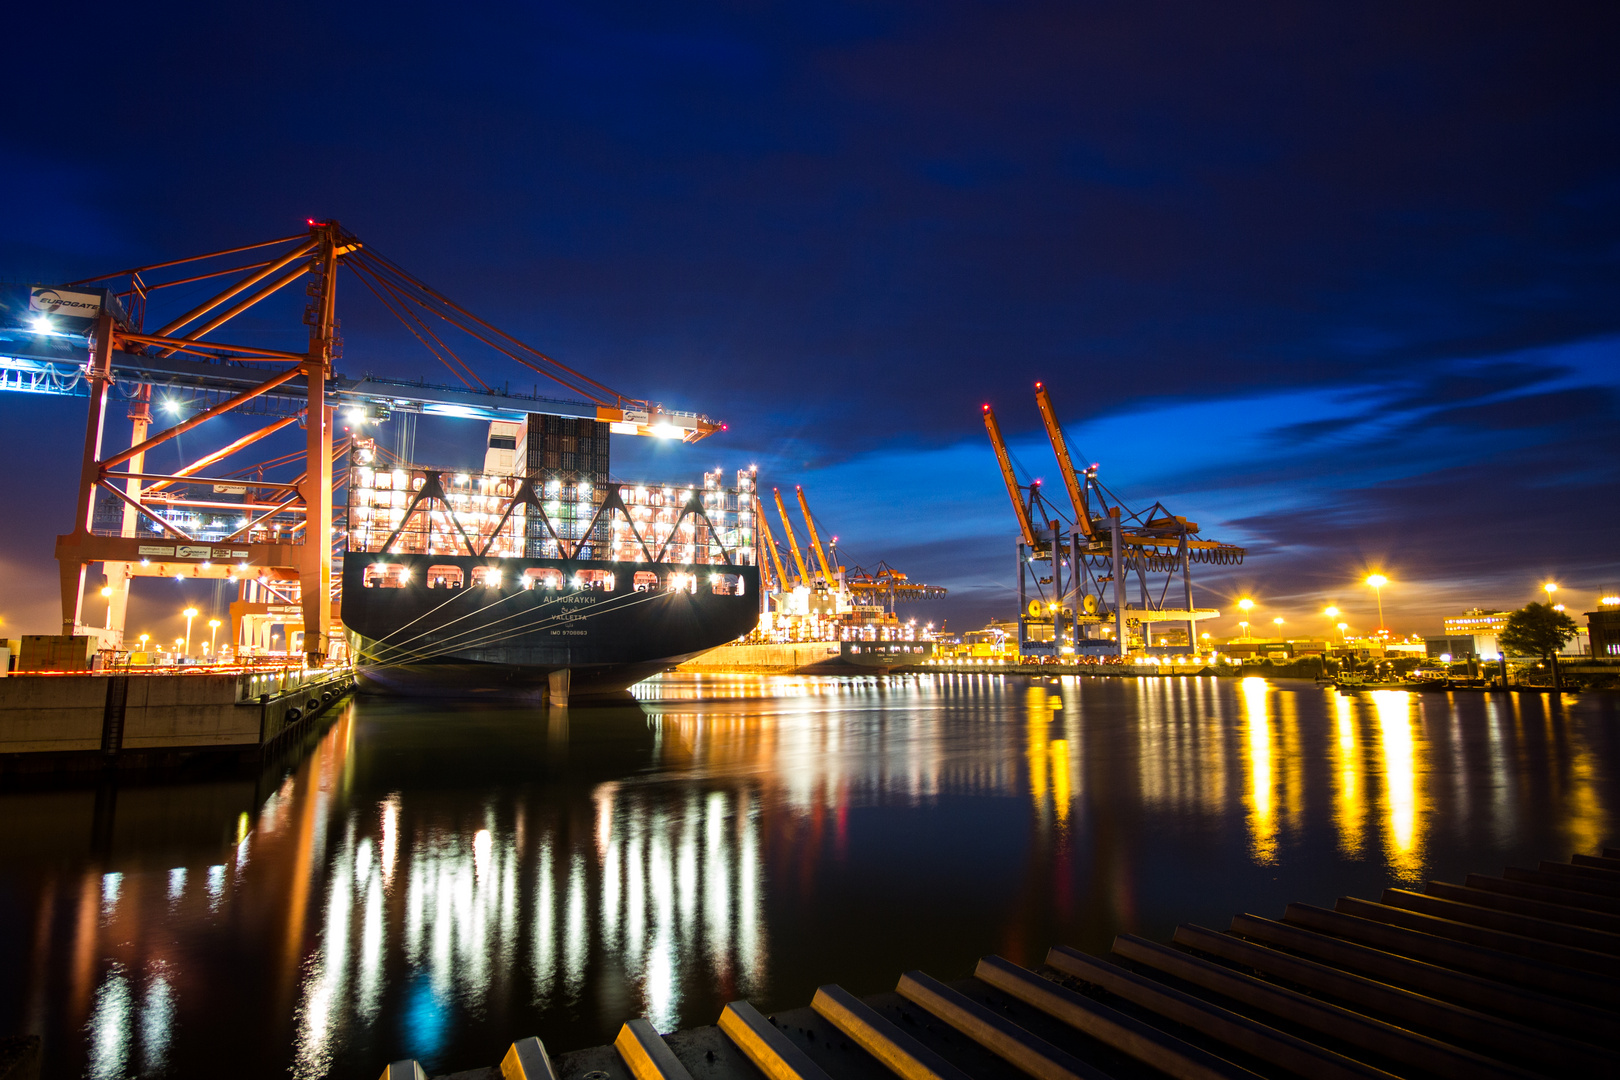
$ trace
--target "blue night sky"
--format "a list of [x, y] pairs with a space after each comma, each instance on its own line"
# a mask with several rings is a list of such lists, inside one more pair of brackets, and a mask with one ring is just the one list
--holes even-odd
[[[153, 5], [78, 11], [68, 37], [54, 8], [12, 13], [9, 80], [25, 101], [0, 133], [0, 279], [57, 282], [297, 232], [307, 217], [336, 218], [374, 248], [484, 317], [619, 390], [728, 421], [731, 430], [693, 448], [615, 440], [617, 475], [692, 480], [705, 468], [759, 463], [768, 484], [802, 484], [850, 563], [887, 561], [953, 594], [915, 612], [964, 630], [1013, 611], [1013, 519], [980, 423], [980, 403], [994, 402], [1020, 463], [1058, 487], [1031, 390], [1045, 380], [1076, 448], [1133, 507], [1160, 500], [1216, 537], [1250, 546], [1247, 565], [1202, 576], [1198, 602], [1223, 607], [1243, 592], [1303, 630], [1336, 602], [1358, 629], [1376, 622], [1361, 577], [1379, 568], [1394, 629], [1438, 633], [1440, 616], [1471, 605], [1521, 606], [1554, 578], [1577, 610], [1620, 584], [1620, 63], [1620, 8], [1604, 4], [931, 3]], [[83, 430], [84, 401], [0, 393], [1, 486], [15, 531], [0, 560], [6, 632], [56, 631], [53, 536], [67, 530]], [[367, 370], [451, 381], [349, 277], [340, 280], [346, 374]], [[481, 426], [423, 426], [419, 456], [454, 465], [481, 461]], [[242, 318], [222, 340], [299, 346], [300, 326], [266, 316]], [[183, 595], [172, 583], [149, 583], [130, 621], [160, 627]], [[492, 358], [480, 373], [527, 388], [533, 374]]]

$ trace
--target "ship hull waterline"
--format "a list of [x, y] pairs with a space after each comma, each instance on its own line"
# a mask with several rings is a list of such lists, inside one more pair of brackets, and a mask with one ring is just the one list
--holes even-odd
[[[612, 696], [647, 677], [750, 632], [758, 621], [758, 571], [753, 566], [648, 564], [579, 560], [402, 555], [351, 555], [345, 560], [343, 622], [362, 690], [408, 696], [539, 699], [553, 671], [570, 672], [570, 698]], [[367, 583], [369, 568], [384, 564], [401, 569], [384, 578], [405, 582], [389, 588]], [[438, 584], [451, 569], [462, 571], [462, 587]], [[477, 577], [498, 570], [500, 586], [477, 584]], [[582, 577], [611, 575], [612, 583], [576, 584]], [[669, 588], [671, 575], [686, 575], [687, 588]], [[524, 587], [525, 576], [543, 575], [546, 582]]]

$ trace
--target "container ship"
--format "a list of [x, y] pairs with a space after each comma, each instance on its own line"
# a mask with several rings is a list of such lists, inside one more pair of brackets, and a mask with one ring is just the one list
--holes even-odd
[[394, 459], [372, 440], [356, 439], [351, 447], [340, 618], [362, 686], [376, 691], [415, 695], [507, 694], [548, 689], [565, 697], [607, 695], [756, 629], [761, 609], [760, 578], [755, 562], [755, 470], [739, 470], [728, 486], [721, 470], [705, 473], [699, 485], [628, 483], [609, 479], [611, 424], [588, 418], [535, 414], [523, 421], [491, 422], [483, 472], [427, 467]]

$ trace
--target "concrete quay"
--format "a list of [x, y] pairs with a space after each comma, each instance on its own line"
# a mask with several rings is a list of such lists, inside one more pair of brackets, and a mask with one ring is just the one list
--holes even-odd
[[[446, 1080], [822, 1080], [835, 1077], [912, 1080], [1092, 1080], [1149, 1076], [1204, 1080], [1296, 1076], [1322, 1080], [1387, 1080], [1395, 1076], [1493, 1078], [1620, 1075], [1620, 849], [1605, 847], [1601, 853], [1426, 886], [1424, 892], [1390, 887], [1376, 901], [1344, 897], [1331, 909], [1291, 903], [1279, 920], [1238, 913], [1225, 931], [1182, 923], [1168, 944], [1121, 934], [1106, 959], [1056, 945], [1033, 970], [987, 955], [969, 977], [948, 984], [918, 970], [902, 973], [893, 991], [860, 998], [835, 985], [820, 986], [809, 1005], [765, 1016], [745, 1000], [726, 1004], [717, 1024], [661, 1036], [645, 1018], [626, 1022], [612, 1045], [550, 1056], [537, 1038], [518, 1039], [499, 1065], [451, 1074]], [[387, 1065], [381, 1080], [423, 1080], [420, 1064], [407, 1060]]]
[[354, 687], [350, 668], [285, 668], [219, 672], [179, 669], [20, 673], [0, 680], [0, 774], [162, 767], [178, 764], [199, 754], [231, 755], [253, 761], [290, 732], [326, 710]]

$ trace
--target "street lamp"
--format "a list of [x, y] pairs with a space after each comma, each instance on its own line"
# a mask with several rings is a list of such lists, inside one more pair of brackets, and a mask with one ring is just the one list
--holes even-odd
[[211, 630], [210, 647], [210, 652], [217, 654], [216, 650], [217, 642], [217, 631], [221, 624], [221, 620], [214, 618], [209, 620], [208, 624]]
[[1243, 640], [1247, 640], [1249, 623], [1246, 621], [1240, 621], [1239, 625], [1243, 632], [1242, 636]]
[[112, 612], [112, 602], [113, 590], [111, 586], [103, 586], [100, 591], [101, 596], [107, 600], [107, 604], [105, 628], [111, 630]]
[[1377, 603], [1379, 622], [1379, 633], [1387, 637], [1388, 631], [1385, 625], [1381, 605], [1381, 588], [1388, 583], [1388, 579], [1380, 574], [1373, 574], [1366, 578], [1365, 583], [1374, 589]]
[[139, 635], [142, 651], [145, 652], [147, 643], [150, 635], [146, 633]]
[[199, 613], [195, 607], [188, 607], [182, 612], [186, 619], [186, 633], [183, 641], [184, 645], [185, 655], [189, 656], [190, 654], [192, 627], [192, 621]]
[[1285, 620], [1281, 617], [1276, 617], [1273, 621], [1275, 626], [1277, 626], [1279, 635]]
[[[1254, 608], [1255, 605], [1251, 598], [1243, 597], [1238, 602], [1238, 606], [1245, 616]], [[1243, 628], [1245, 640], [1247, 637], [1248, 621], [1240, 621], [1239, 625]]]

